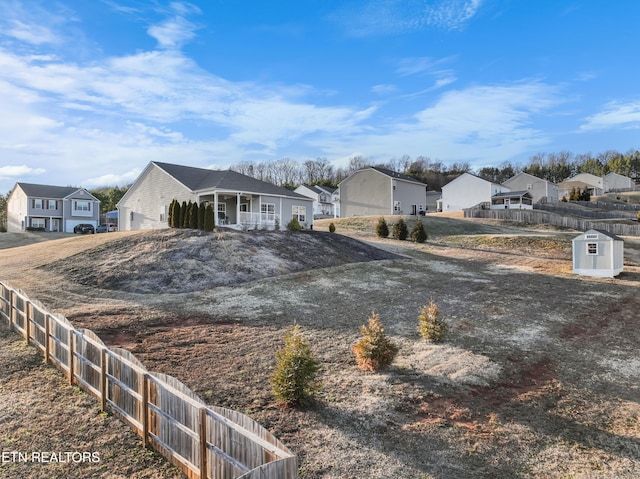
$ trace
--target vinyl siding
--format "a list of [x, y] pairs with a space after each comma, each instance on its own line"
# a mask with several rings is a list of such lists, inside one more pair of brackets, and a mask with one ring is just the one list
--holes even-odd
[[356, 172], [342, 182], [339, 187], [340, 203], [340, 214], [342, 217], [366, 215], [387, 215], [393, 213], [391, 178], [372, 169]]

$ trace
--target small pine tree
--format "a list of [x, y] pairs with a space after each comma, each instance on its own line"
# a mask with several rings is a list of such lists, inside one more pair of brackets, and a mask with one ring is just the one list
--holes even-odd
[[415, 223], [411, 232], [411, 239], [415, 242], [420, 243], [424, 243], [427, 239], [427, 234], [424, 228], [422, 221], [418, 218]]
[[210, 232], [214, 231], [215, 224], [214, 221], [214, 212], [213, 207], [211, 203], [209, 203], [206, 207], [204, 218], [204, 231]]
[[206, 207], [203, 201], [199, 206], [198, 210], [197, 225], [197, 229], [202, 230], [204, 230], [204, 222]]
[[408, 229], [406, 224], [403, 218], [399, 218], [399, 219], [393, 226], [392, 231], [392, 235], [394, 239], [401, 240], [403, 241], [407, 239], [408, 235]]
[[287, 331], [284, 339], [285, 345], [276, 355], [277, 362], [274, 370], [270, 378], [273, 393], [277, 401], [284, 405], [289, 406], [306, 403], [313, 397], [317, 390], [315, 378], [319, 368], [319, 363], [312, 353], [299, 325], [295, 325]]
[[294, 232], [298, 231], [302, 231], [303, 229], [298, 220], [297, 217], [293, 217], [287, 225], [287, 230], [290, 231]]
[[334, 233], [336, 230], [335, 224], [332, 221], [329, 225], [329, 232]]
[[191, 207], [190, 211], [189, 222], [189, 228], [193, 229], [197, 229], [198, 223], [198, 217], [199, 207], [197, 202], [194, 202]]
[[568, 202], [566, 195], [563, 195], [561, 199], [562, 202]]
[[434, 302], [432, 298], [429, 304], [422, 307], [418, 316], [419, 330], [422, 337], [433, 342], [439, 342], [443, 340], [446, 334], [447, 330], [446, 324], [440, 316], [440, 309]]
[[573, 186], [569, 194], [569, 201], [575, 201], [579, 200], [579, 197], [580, 193], [578, 189], [574, 186]]
[[588, 189], [586, 188], [580, 192], [579, 197], [578, 199], [581, 201], [590, 201], [591, 197], [591, 195]]
[[376, 226], [376, 230], [375, 231], [378, 237], [385, 238], [389, 237], [389, 229], [384, 217], [380, 217]]
[[359, 328], [363, 336], [353, 348], [358, 366], [362, 371], [376, 371], [384, 369], [391, 364], [398, 352], [398, 348], [386, 335], [378, 314], [374, 310], [368, 320], [368, 326], [363, 325]]
[[179, 228], [184, 228], [185, 217], [187, 216], [187, 206], [188, 206], [186, 201], [183, 201], [180, 208], [180, 213], [178, 217], [178, 221], [177, 226]]
[[169, 206], [169, 210], [167, 218], [168, 227], [173, 228], [175, 228], [176, 208], [177, 204], [179, 208], [179, 204], [176, 199], [173, 199]]

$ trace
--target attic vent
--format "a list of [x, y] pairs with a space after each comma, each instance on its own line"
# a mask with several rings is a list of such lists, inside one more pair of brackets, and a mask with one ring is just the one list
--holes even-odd
[[584, 237], [588, 240], [596, 240], [598, 239], [598, 235], [596, 234], [588, 234]]

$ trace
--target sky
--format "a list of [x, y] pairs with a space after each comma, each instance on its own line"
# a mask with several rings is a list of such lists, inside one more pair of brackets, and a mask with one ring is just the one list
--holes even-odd
[[569, 151], [577, 154], [640, 149], [640, 57], [637, 21], [640, 16], [640, 2], [633, 0], [343, 0], [254, 1], [242, 0], [214, 0], [183, 2], [152, 0], [0, 0], [0, 193], [7, 193], [16, 182], [94, 187], [130, 184], [151, 160], [220, 169], [245, 161], [262, 162], [290, 158], [300, 161], [325, 157], [337, 166], [345, 166], [351, 156], [361, 155], [381, 163], [401, 155], [422, 156], [445, 163], [468, 162], [473, 169], [510, 162], [524, 165], [535, 153]]

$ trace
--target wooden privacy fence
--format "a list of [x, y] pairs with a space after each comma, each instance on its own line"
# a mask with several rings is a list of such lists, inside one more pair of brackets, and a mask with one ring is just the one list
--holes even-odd
[[66, 374], [70, 384], [76, 384], [99, 401], [103, 410], [109, 410], [121, 418], [141, 436], [144, 446], [149, 446], [157, 450], [192, 479], [298, 479], [297, 457], [271, 433], [247, 416], [233, 410], [205, 405], [201, 399], [178, 380], [168, 375], [149, 372], [133, 354], [123, 349], [106, 347], [97, 335], [87, 329], [76, 329], [64, 316], [49, 312], [41, 303], [29, 299], [22, 291], [11, 288], [6, 282], [0, 282], [0, 315], [31, 344], [41, 351], [46, 363], [51, 363]]
[[586, 231], [590, 229], [599, 229], [617, 235], [636, 236], [640, 236], [640, 225], [633, 225], [613, 223], [596, 222], [584, 219], [567, 216], [545, 211], [533, 210], [496, 210], [464, 209], [464, 217], [469, 218], [485, 218], [528, 223], [534, 224], [538, 223], [547, 224], [574, 229], [580, 231]]

